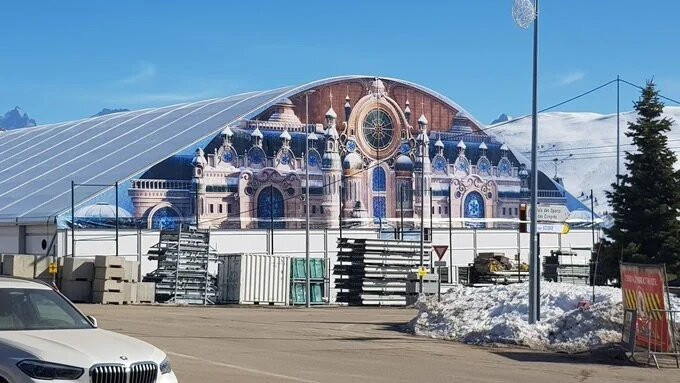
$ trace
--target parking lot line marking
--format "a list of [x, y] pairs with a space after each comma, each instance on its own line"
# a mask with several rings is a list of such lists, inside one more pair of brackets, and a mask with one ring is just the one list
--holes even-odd
[[208, 363], [208, 364], [235, 369], [256, 374], [258, 374], [287, 380], [304, 383], [321, 383], [321, 382], [290, 376], [274, 373], [241, 366], [225, 363], [214, 361], [193, 356], [174, 352], [166, 351], [166, 354], [179, 357]]

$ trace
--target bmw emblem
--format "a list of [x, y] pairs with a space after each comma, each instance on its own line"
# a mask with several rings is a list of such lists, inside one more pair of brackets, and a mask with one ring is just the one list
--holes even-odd
[[120, 359], [124, 361], [127, 361], [128, 359], [127, 357], [123, 355], [124, 356], [120, 356]]

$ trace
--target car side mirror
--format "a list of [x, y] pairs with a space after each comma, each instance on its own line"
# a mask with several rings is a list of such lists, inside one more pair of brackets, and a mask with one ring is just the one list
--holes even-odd
[[96, 328], [98, 327], [97, 320], [95, 317], [88, 315], [86, 317], [91, 324]]

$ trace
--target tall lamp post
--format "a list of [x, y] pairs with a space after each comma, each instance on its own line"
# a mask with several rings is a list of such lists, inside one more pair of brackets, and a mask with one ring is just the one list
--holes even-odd
[[537, 202], [538, 180], [537, 174], [538, 130], [537, 102], [538, 56], [539, 0], [515, 0], [512, 11], [513, 18], [520, 28], [527, 29], [533, 22], [533, 73], [532, 96], [532, 128], [530, 182], [530, 203], [531, 207], [530, 224], [530, 247], [529, 306], [529, 323], [532, 324], [540, 320], [540, 262], [538, 254], [537, 215]]
[[306, 214], [305, 237], [305, 258], [306, 268], [305, 272], [306, 294], [306, 306], [307, 308], [311, 307], [311, 299], [310, 295], [311, 291], [310, 280], [310, 239], [309, 227], [310, 221], [310, 194], [309, 190], [310, 186], [309, 175], [309, 141], [308, 137], [309, 133], [309, 95], [315, 92], [315, 90], [310, 90], [305, 93], [305, 119], [306, 117], [305, 124], [305, 176], [306, 188], [305, 192]]
[[[421, 173], [420, 194], [421, 209], [420, 214], [420, 269], [424, 268], [424, 234], [425, 230], [424, 225], [425, 182], [424, 172], [425, 168], [424, 160], [426, 155], [425, 150], [425, 143], [428, 139], [427, 134], [427, 126], [428, 122], [424, 114], [424, 109], [418, 121], [420, 132], [419, 136], [417, 137], [420, 147], [421, 165], [420, 169]], [[419, 294], [423, 294], [423, 278], [419, 277]]]

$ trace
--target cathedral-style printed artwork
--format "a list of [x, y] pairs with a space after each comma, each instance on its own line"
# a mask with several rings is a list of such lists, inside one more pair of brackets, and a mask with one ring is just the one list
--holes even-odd
[[[198, 223], [199, 228], [259, 229], [304, 227], [308, 193], [312, 227], [337, 228], [342, 221], [345, 226], [396, 226], [402, 222], [411, 227], [419, 222], [421, 212], [432, 226], [448, 226], [453, 220], [457, 227], [493, 228], [518, 218], [518, 205], [529, 198], [529, 174], [523, 160], [457, 105], [440, 95], [414, 84], [379, 78], [357, 78], [323, 82], [314, 86], [311, 94], [301, 91], [282, 99], [258, 113], [220, 128], [222, 132], [184, 152], [167, 159], [127, 182], [128, 188], [121, 192], [122, 211], [141, 227], [171, 229], [181, 223]], [[557, 183], [539, 172], [539, 202], [566, 205], [568, 194]]]

